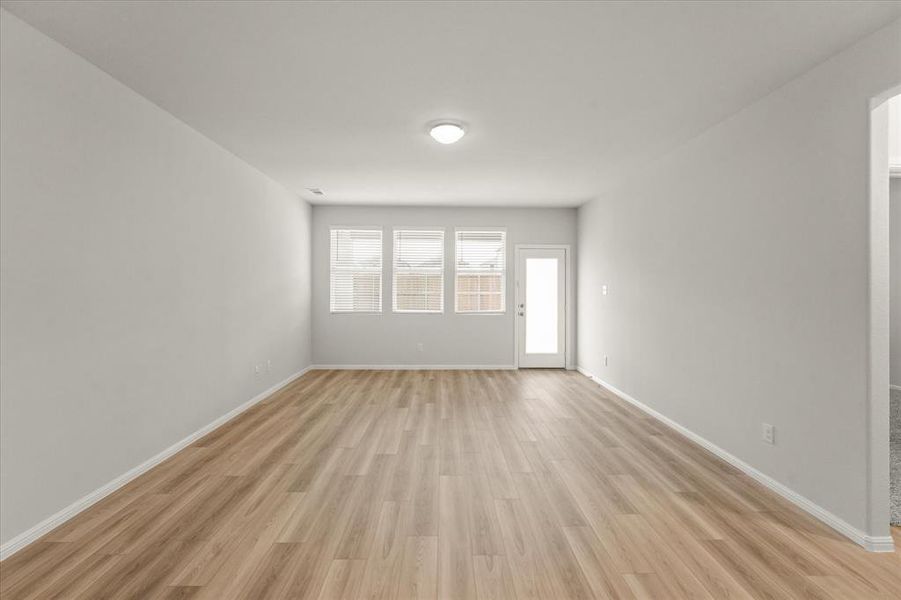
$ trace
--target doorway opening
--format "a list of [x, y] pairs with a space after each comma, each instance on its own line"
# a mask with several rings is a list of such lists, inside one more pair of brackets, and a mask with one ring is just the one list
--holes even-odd
[[890, 238], [890, 145], [889, 116], [891, 99], [901, 95], [901, 84], [872, 99], [870, 105], [870, 171], [869, 194], [869, 263], [868, 400], [867, 531], [866, 548], [875, 551], [892, 551], [894, 547], [890, 524], [892, 520], [892, 462], [890, 422], [891, 387], [890, 314], [891, 297]]
[[889, 413], [889, 473], [890, 523], [894, 526], [901, 526], [901, 94], [887, 100], [889, 195], [889, 289], [890, 323], [889, 327], [890, 347], [889, 374], [890, 390]]

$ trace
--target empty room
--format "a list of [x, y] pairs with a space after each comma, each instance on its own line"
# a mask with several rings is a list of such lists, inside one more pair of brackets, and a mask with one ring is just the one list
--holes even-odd
[[534, 1], [0, 0], [0, 599], [41, 599], [775, 599], [901, 599], [901, 1]]

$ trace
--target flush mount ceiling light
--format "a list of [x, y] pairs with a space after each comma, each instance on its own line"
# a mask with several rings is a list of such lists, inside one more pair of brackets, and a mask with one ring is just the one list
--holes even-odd
[[446, 121], [431, 124], [429, 131], [430, 136], [438, 142], [442, 144], [452, 144], [460, 140], [465, 135], [465, 130], [462, 124]]

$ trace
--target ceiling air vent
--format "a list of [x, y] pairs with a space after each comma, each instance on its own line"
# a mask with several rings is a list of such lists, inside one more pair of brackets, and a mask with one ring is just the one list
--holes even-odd
[[313, 187], [315, 188], [307, 188], [308, 191], [315, 195], [320, 195], [320, 196], [324, 194], [322, 190], [322, 189]]

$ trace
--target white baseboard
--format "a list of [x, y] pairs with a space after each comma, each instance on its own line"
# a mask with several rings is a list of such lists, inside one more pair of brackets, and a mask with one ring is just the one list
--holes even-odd
[[765, 474], [702, 437], [597, 377], [580, 366], [576, 369], [596, 383], [683, 435], [762, 484], [816, 518], [871, 552], [894, 552], [894, 544], [891, 536], [871, 536], [821, 507], [812, 501]]
[[311, 369], [322, 370], [511, 370], [517, 368], [513, 365], [487, 365], [483, 364], [475, 365], [445, 364], [395, 364], [391, 365], [385, 364], [322, 364], [314, 365]]
[[264, 391], [147, 460], [44, 520], [0, 546], [0, 561], [5, 559], [117, 490], [132, 480], [151, 469], [178, 452], [289, 384], [313, 368], [309, 366]]

